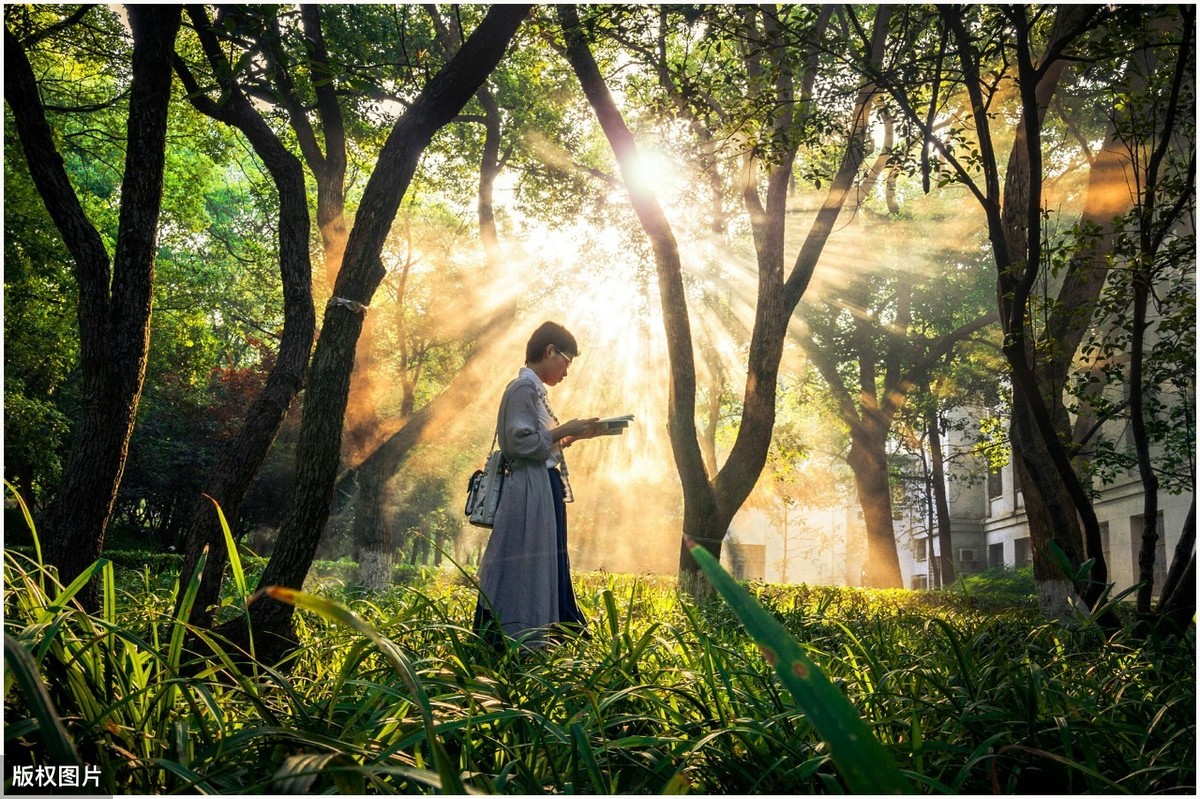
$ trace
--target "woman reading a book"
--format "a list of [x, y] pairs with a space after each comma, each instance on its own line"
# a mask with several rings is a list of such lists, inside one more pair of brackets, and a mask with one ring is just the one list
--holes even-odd
[[565, 503], [573, 500], [562, 450], [575, 441], [592, 438], [605, 432], [598, 418], [574, 419], [560, 424], [548, 401], [547, 388], [562, 382], [579, 350], [574, 336], [560, 325], [547, 321], [536, 329], [527, 343], [525, 365], [504, 391], [497, 418], [497, 434], [508, 468], [488, 545], [478, 575], [480, 591], [473, 629], [494, 646], [501, 644], [499, 633], [524, 638], [525, 645], [541, 646], [546, 632], [555, 627], [585, 631], [586, 620], [579, 609], [571, 583], [568, 554]]

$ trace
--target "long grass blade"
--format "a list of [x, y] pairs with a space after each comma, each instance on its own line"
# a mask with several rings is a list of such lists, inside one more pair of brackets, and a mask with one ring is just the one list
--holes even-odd
[[222, 509], [216, 499], [208, 495], [204, 494], [213, 504], [219, 519], [228, 553], [231, 571], [238, 593], [238, 597], [244, 605], [248, 596], [247, 584], [238, 549], [227, 520]]
[[579, 759], [582, 763], [592, 784], [592, 789], [589, 793], [612, 793], [610, 788], [603, 776], [582, 726], [578, 723], [572, 723], [571, 732]]
[[896, 764], [846, 698], [803, 651], [798, 643], [775, 618], [765, 611], [744, 588], [739, 585], [707, 550], [689, 541], [691, 554], [759, 646], [762, 653], [793, 696], [830, 750], [831, 758], [853, 793], [896, 794], [913, 792], [913, 787], [901, 774]]
[[14, 485], [7, 480], [4, 480], [4, 484], [13, 494], [22, 512], [25, 521], [31, 534], [37, 563], [39, 567], [44, 569], [45, 565], [41, 548], [40, 541], [32, 515], [24, 499]]
[[48, 618], [65, 607], [90, 581], [95, 575], [103, 570], [111, 562], [107, 559], [101, 558], [82, 571], [72, 582], [57, 595], [52, 603], [46, 607], [43, 618]]
[[270, 586], [263, 590], [267, 595], [279, 601], [316, 612], [335, 622], [363, 634], [376, 645], [406, 682], [421, 710], [427, 737], [444, 792], [454, 794], [463, 794], [467, 792], [456, 767], [452, 765], [448, 755], [435, 733], [431, 707], [428, 696], [413, 666], [394, 643], [348, 609], [333, 601], [311, 594], [280, 586]]
[[172, 673], [177, 672], [181, 661], [182, 650], [187, 628], [187, 621], [189, 617], [198, 592], [208, 554], [208, 546], [204, 547], [195, 569], [185, 589], [184, 596], [175, 619], [171, 637], [168, 648], [167, 664]]
[[50, 761], [56, 765], [73, 765], [80, 769], [82, 765], [79, 755], [60, 718], [49, 696], [33, 658], [21, 645], [6, 632], [4, 636], [4, 646], [5, 660], [9, 673], [13, 674], [38, 724], [42, 739], [50, 756]]

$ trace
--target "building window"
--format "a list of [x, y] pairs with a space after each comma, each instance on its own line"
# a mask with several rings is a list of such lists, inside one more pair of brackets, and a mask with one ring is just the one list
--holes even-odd
[[1015, 552], [1014, 565], [1018, 568], [1030, 565], [1032, 564], [1032, 553], [1029, 537], [1015, 539], [1014, 544]]
[[914, 557], [917, 562], [922, 562], [927, 560], [928, 544], [928, 539], [922, 538], [914, 541], [915, 554]]
[[1099, 528], [1102, 552], [1105, 563], [1111, 571], [1112, 563], [1109, 524], [1107, 521], [1099, 522]]
[[928, 577], [924, 574], [916, 574], [911, 579], [911, 587], [915, 590], [926, 589], [928, 586]]
[[987, 480], [988, 495], [990, 499], [997, 499], [1003, 496], [1003, 485], [1001, 471], [998, 469], [989, 469]]
[[988, 565], [990, 568], [995, 567], [1002, 567], [1004, 564], [1004, 547], [1003, 542], [988, 545]]
[[1011, 470], [1014, 493], [1020, 493], [1021, 491], [1020, 475], [1014, 459]]
[[[1155, 561], [1154, 565], [1152, 595], [1158, 596], [1166, 579], [1168, 566], [1166, 559], [1165, 529], [1163, 512], [1159, 511], [1156, 516], [1157, 538], [1155, 549]], [[1139, 582], [1141, 578], [1139, 560], [1142, 542], [1142, 528], [1144, 521], [1144, 515], [1139, 514], [1131, 517], [1131, 546], [1133, 577], [1133, 582]]]

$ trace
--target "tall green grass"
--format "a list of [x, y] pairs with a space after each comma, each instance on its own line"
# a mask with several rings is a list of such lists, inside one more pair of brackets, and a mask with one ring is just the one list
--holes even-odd
[[[572, 638], [541, 651], [487, 649], [469, 630], [474, 590], [447, 576], [366, 598], [326, 586], [320, 594], [293, 595], [301, 647], [279, 667], [245, 666], [209, 634], [214, 656], [201, 662], [175, 643], [183, 623], [173, 615], [176, 592], [189, 590], [193, 575], [164, 586], [152, 574], [97, 565], [106, 606], [86, 614], [36, 558], [5, 553], [5, 738], [10, 764], [78, 763], [101, 766], [104, 791], [115, 793], [232, 792], [731, 793], [849, 792], [856, 789], [808, 702], [790, 690], [725, 601], [695, 606], [677, 597], [672, 580], [589, 574], [577, 578], [579, 597], [591, 619], [592, 639]], [[1195, 639], [1145, 642], [1123, 631], [1107, 639], [1094, 629], [1072, 631], [1040, 622], [1028, 608], [1003, 613], [920, 593], [750, 585], [756, 608], [787, 631], [804, 662], [823, 674], [909, 789], [938, 793], [1012, 792], [1029, 787], [1072, 793], [1191, 793], [1195, 787]], [[229, 594], [235, 613], [246, 588], [239, 584]]]

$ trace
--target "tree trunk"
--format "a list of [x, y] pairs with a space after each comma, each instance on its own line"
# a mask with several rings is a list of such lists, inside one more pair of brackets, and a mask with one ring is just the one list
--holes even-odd
[[[1152, 153], [1139, 185], [1139, 245], [1132, 264], [1133, 314], [1130, 342], [1130, 422], [1143, 494], [1143, 524], [1141, 549], [1138, 561], [1141, 585], [1137, 595], [1137, 611], [1145, 617], [1150, 614], [1154, 584], [1154, 571], [1158, 533], [1158, 478], [1151, 460], [1146, 403], [1158, 391], [1158, 386], [1144, 377], [1146, 335], [1150, 325], [1146, 318], [1155, 276], [1154, 266], [1162, 242], [1170, 229], [1181, 222], [1181, 204], [1173, 212], [1159, 208], [1160, 173], [1174, 137], [1176, 116], [1181, 112], [1180, 102], [1187, 80], [1188, 65], [1195, 66], [1190, 44], [1194, 29], [1194, 12], [1184, 11], [1186, 28], [1179, 50], [1161, 130], [1151, 134]], [[1191, 166], [1188, 172], [1195, 173], [1195, 142], [1191, 142]], [[1182, 219], [1183, 223], [1194, 230], [1194, 220]], [[1195, 107], [1193, 95], [1190, 111], [1194, 117]], [[1194, 183], [1190, 184], [1193, 205], [1194, 210]]]
[[1080, 608], [1087, 606], [1077, 587], [1058, 565], [1051, 555], [1047, 542], [1054, 541], [1073, 565], [1085, 561], [1083, 538], [1074, 505], [1061, 480], [1045, 479], [1044, 475], [1056, 472], [1042, 438], [1029, 418], [1027, 407], [1014, 404], [1010, 432], [1013, 448], [1013, 467], [1019, 478], [1030, 536], [1034, 576], [1040, 610], [1046, 618], [1067, 621], [1077, 616]]
[[[433, 78], [396, 124], [385, 143], [362, 198], [335, 287], [335, 297], [350, 304], [331, 304], [325, 311], [324, 322], [313, 359], [296, 455], [296, 480], [273, 554], [259, 585], [300, 588], [310, 566], [330, 509], [336, 477], [355, 349], [364, 320], [359, 307], [368, 307], [384, 273], [379, 257], [402, 198], [412, 178], [419, 159], [431, 137], [458, 113], [500, 60], [518, 26], [530, 10], [528, 5], [494, 6], [457, 55]], [[283, 655], [294, 638], [291, 621], [292, 608], [262, 597], [250, 609], [260, 655], [269, 660]], [[237, 642], [246, 639], [241, 623], [222, 631]]]
[[[303, 171], [299, 160], [288, 151], [231, 78], [222, 79], [227, 100], [219, 105], [200, 93], [199, 86], [183, 66], [178, 71], [197, 109], [242, 131], [272, 176], [280, 198], [278, 229], [279, 265], [284, 301], [284, 324], [278, 355], [261, 392], [252, 403], [236, 437], [226, 444], [205, 482], [203, 494], [192, 503], [186, 524], [183, 575], [192, 575], [203, 549], [209, 548], [205, 571], [188, 620], [193, 626], [210, 627], [213, 607], [218, 599], [228, 554], [223, 531], [212, 502], [219, 504], [231, 528], [236, 529], [242, 503], [277, 434], [285, 416], [302, 385], [315, 331], [315, 315], [311, 290], [310, 221]], [[225, 69], [224, 57], [204, 11], [197, 6], [188, 10], [216, 74], [233, 74]]]
[[867, 541], [867, 559], [863, 572], [865, 587], [882, 588], [902, 587], [903, 583], [894, 533], [893, 514], [886, 451], [887, 430], [869, 429], [867, 424], [860, 424], [851, 428], [851, 447], [846, 461], [853, 471], [860, 505], [863, 512]]
[[[391, 569], [395, 556], [392, 528], [388, 521], [385, 505], [385, 492], [388, 481], [394, 470], [382, 468], [378, 463], [372, 468], [358, 468], [358, 490], [352, 508], [354, 518], [352, 526], [353, 556], [359, 565], [358, 584], [365, 589], [379, 591], [390, 585]], [[343, 460], [360, 465], [376, 447], [381, 433], [374, 384], [376, 365], [373, 349], [373, 320], [368, 318], [365, 322], [350, 385], [350, 405], [348, 409], [345, 432], [348, 439]]]
[[1134, 291], [1132, 328], [1130, 343], [1130, 420], [1143, 496], [1141, 543], [1138, 561], [1140, 587], [1137, 592], [1136, 604], [1139, 615], [1147, 615], [1151, 612], [1154, 584], [1154, 573], [1158, 536], [1158, 479], [1151, 461], [1149, 436], [1146, 429], [1145, 395], [1153, 392], [1154, 387], [1145, 385], [1143, 374], [1145, 335], [1147, 328], [1146, 315], [1151, 280], [1148, 267], [1144, 263], [1134, 267], [1133, 284]]
[[[954, 583], [957, 578], [954, 557], [951, 518], [948, 500], [943, 451], [941, 440], [941, 431], [936, 407], [931, 405], [927, 413], [927, 432], [931, 454], [931, 477], [940, 555], [940, 585], [944, 587]], [[934, 558], [931, 545], [929, 554], [930, 560]]]
[[1196, 612], [1196, 558], [1194, 549], [1196, 528], [1196, 499], [1194, 494], [1172, 560], [1171, 567], [1166, 579], [1157, 609], [1159, 629], [1182, 631], [1194, 623]]
[[[64, 464], [62, 484], [39, 520], [39, 531], [46, 544], [46, 556], [66, 584], [99, 557], [125, 463], [142, 388], [148, 351], [158, 223], [161, 204], [173, 45], [180, 22], [179, 6], [132, 6], [127, 8], [134, 41], [126, 149], [116, 247], [111, 266], [100, 236], [87, 218], [70, 183], [45, 116], [32, 68], [18, 40], [5, 28], [6, 95], [36, 187], [74, 259], [79, 288], [79, 320], [84, 393], [83, 411]], [[99, 599], [95, 580], [78, 596], [86, 607], [97, 607]]]
[[391, 575], [395, 554], [395, 545], [392, 526], [389, 520], [384, 501], [384, 489], [393, 471], [380, 468], [377, 461], [376, 467], [360, 469], [358, 475], [359, 490], [353, 526], [354, 560], [359, 564], [357, 582], [363, 588], [374, 591], [383, 591], [391, 585]]
[[[696, 371], [678, 247], [661, 207], [651, 192], [638, 186], [631, 173], [637, 152], [634, 140], [612, 98], [584, 38], [577, 12], [573, 6], [563, 5], [558, 10], [567, 45], [567, 55], [621, 167], [634, 210], [650, 240], [656, 262], [670, 366], [668, 428], [674, 458], [680, 474], [684, 496], [684, 537], [689, 536], [718, 555], [725, 530], [716, 524], [716, 505], [697, 439], [695, 417]], [[686, 539], [682, 546], [680, 580], [684, 582], [683, 562], [691, 562]]]

